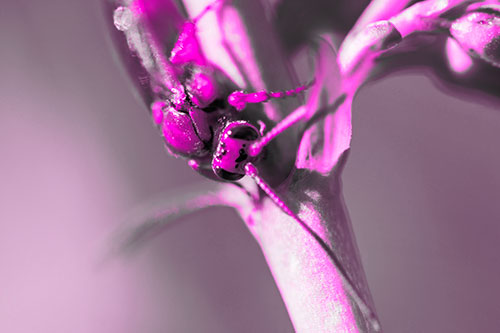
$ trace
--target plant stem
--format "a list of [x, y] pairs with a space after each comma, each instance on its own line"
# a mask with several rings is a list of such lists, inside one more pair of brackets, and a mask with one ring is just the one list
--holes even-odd
[[[293, 218], [284, 212], [267, 196], [257, 190], [250, 179], [246, 190], [253, 194], [255, 201], [249, 203], [252, 207], [238, 207], [240, 214], [260, 245], [284, 300], [296, 332], [367, 332], [379, 330], [379, 325], [374, 313], [374, 308], [341, 192], [340, 173], [347, 156], [346, 151], [339, 160], [334, 171], [327, 175], [305, 169], [295, 170], [277, 190], [278, 194], [323, 241], [335, 255], [334, 259], [311, 234]], [[270, 24], [261, 24], [266, 14], [255, 9], [264, 7], [248, 1], [233, 1], [224, 5], [224, 13], [231, 12], [238, 15], [237, 21], [245, 23], [244, 29], [240, 29], [238, 38], [221, 40], [204, 34], [200, 25], [200, 42], [213, 48], [228, 49], [235, 50], [236, 56], [243, 57], [245, 63], [255, 63], [258, 76], [246, 67], [238, 70], [247, 75], [254, 86], [261, 89], [259, 81], [264, 82], [264, 87], [282, 90], [293, 86], [293, 76], [288, 71], [287, 62], [273, 40], [274, 33]], [[196, 16], [198, 11], [211, 2], [201, 4], [199, 0], [184, 0], [185, 5], [192, 16]], [[296, 109], [285, 104], [278, 104], [281, 116]], [[209, 59], [224, 69], [227, 64], [218, 62], [223, 57]], [[253, 50], [248, 50], [247, 41], [252, 41]], [[266, 68], [272, 69], [275, 74], [269, 75]], [[346, 104], [350, 111], [350, 97]], [[262, 45], [274, 45], [264, 49]], [[189, 10], [195, 6], [198, 10]], [[223, 32], [227, 27], [222, 25]]]

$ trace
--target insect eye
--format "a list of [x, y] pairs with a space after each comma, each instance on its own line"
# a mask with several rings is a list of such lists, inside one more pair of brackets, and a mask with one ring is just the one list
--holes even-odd
[[222, 132], [218, 146], [213, 156], [212, 163], [213, 170], [216, 175], [223, 180], [230, 181], [235, 181], [241, 179], [245, 174], [245, 165], [256, 160], [254, 156], [249, 155], [248, 150], [251, 146], [260, 136], [258, 130], [249, 123], [242, 121], [236, 121], [228, 124]]
[[205, 149], [205, 145], [199, 136], [195, 128], [192, 120], [189, 114], [181, 112], [170, 106], [165, 114], [161, 126], [164, 139], [166, 144], [173, 153], [183, 156], [204, 156], [209, 152]]

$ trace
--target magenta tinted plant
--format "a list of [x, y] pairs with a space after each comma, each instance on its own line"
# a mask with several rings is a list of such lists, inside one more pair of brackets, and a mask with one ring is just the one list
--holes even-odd
[[[308, 46], [314, 50], [312, 76], [301, 82], [314, 81], [309, 85], [300, 85], [275, 41], [272, 27], [266, 19], [262, 5], [254, 1], [185, 1], [180, 7], [167, 0], [123, 1], [110, 5], [116, 29], [122, 32], [117, 38], [129, 70], [164, 137], [166, 146], [172, 154], [187, 157], [192, 168], [211, 179], [240, 182], [216, 184], [210, 189], [189, 196], [187, 200], [173, 204], [160, 213], [129, 226], [119, 244], [123, 250], [135, 247], [140, 241], [180, 215], [213, 205], [224, 205], [236, 208], [263, 250], [286, 304], [295, 328], [298, 332], [375, 331], [380, 330], [342, 198], [340, 176], [348, 155], [351, 136], [351, 108], [354, 97], [364, 83], [395, 67], [386, 60], [406, 53], [405, 42], [426, 33], [455, 39], [458, 46], [481, 61], [485, 60], [496, 66], [495, 52], [498, 41], [497, 9], [486, 4], [469, 6], [473, 1], [421, 1], [407, 8], [409, 1], [394, 1], [394, 7], [380, 6], [381, 1], [373, 1], [347, 35], [336, 53], [334, 44], [327, 35]], [[212, 20], [219, 32], [202, 31], [202, 20]], [[208, 56], [206, 45], [221, 51], [225, 59]], [[182, 13], [185, 8], [195, 14], [191, 20], [185, 19]], [[253, 35], [255, 27], [259, 27], [260, 36]], [[255, 182], [240, 178], [249, 175]], [[287, 101], [279, 99], [291, 95]]]

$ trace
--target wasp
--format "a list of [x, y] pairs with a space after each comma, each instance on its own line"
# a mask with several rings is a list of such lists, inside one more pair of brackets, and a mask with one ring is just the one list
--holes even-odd
[[256, 176], [256, 170], [253, 166], [262, 159], [266, 145], [279, 134], [300, 120], [300, 114], [304, 114], [303, 108], [299, 110], [299, 116], [293, 114], [293, 121], [285, 119], [270, 131], [264, 134], [265, 126], [263, 120], [253, 125], [243, 114], [248, 105], [263, 103], [272, 99], [298, 95], [310, 87], [313, 82], [285, 91], [273, 92], [261, 91], [249, 93], [239, 90], [231, 80], [220, 69], [208, 62], [204, 56], [197, 38], [197, 22], [208, 12], [225, 3], [220, 0], [209, 5], [196, 17], [183, 23], [179, 34], [167, 58], [157, 39], [151, 34], [141, 31], [148, 22], [140, 21], [143, 10], [139, 1], [132, 1], [126, 6], [121, 6], [114, 10], [114, 26], [125, 33], [130, 49], [137, 54], [149, 77], [150, 89], [155, 93], [150, 107], [152, 118], [160, 131], [167, 149], [172, 155], [188, 158], [188, 165], [201, 174], [211, 179], [231, 182], [238, 181], [246, 175]]
[[[180, 31], [168, 53], [163, 49], [156, 36], [148, 32], [150, 19], [142, 20], [143, 9], [140, 1], [131, 1], [114, 10], [114, 26], [120, 31], [124, 32], [129, 49], [139, 58], [144, 74], [141, 84], [151, 91], [150, 104], [151, 115], [163, 138], [167, 150], [174, 155], [186, 158], [190, 167], [204, 176], [214, 180], [236, 183], [247, 175], [253, 178], [258, 186], [279, 208], [302, 226], [326, 252], [337, 267], [346, 286], [346, 290], [359, 306], [368, 319], [374, 316], [361, 297], [333, 251], [320, 236], [291, 209], [266, 180], [259, 175], [259, 168], [273, 152], [266, 149], [271, 141], [288, 129], [300, 122], [309, 123], [317, 116], [321, 116], [322, 110], [313, 111], [308, 104], [299, 107], [267, 131], [264, 119], [252, 121], [249, 112], [255, 111], [253, 107], [274, 99], [297, 96], [314, 86], [314, 80], [289, 90], [275, 92], [261, 91], [248, 93], [239, 89], [222, 70], [207, 61], [203, 54], [197, 36], [197, 22], [208, 12], [223, 4], [226, 0], [218, 0], [208, 6], [197, 16], [182, 23]], [[335, 103], [324, 109], [332, 111], [346, 99], [344, 93]]]

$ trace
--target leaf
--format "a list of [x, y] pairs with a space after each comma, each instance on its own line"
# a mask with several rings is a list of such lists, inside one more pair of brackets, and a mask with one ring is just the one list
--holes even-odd
[[132, 212], [126, 212], [126, 217], [115, 234], [113, 235], [111, 253], [112, 256], [116, 255], [131, 254], [138, 250], [145, 242], [158, 235], [177, 221], [182, 217], [207, 208], [218, 206], [232, 207], [244, 212], [252, 206], [251, 199], [246, 191], [232, 184], [205, 181], [199, 182], [196, 186], [177, 189], [174, 192], [166, 193], [154, 199], [148, 200], [147, 203], [137, 207]]

